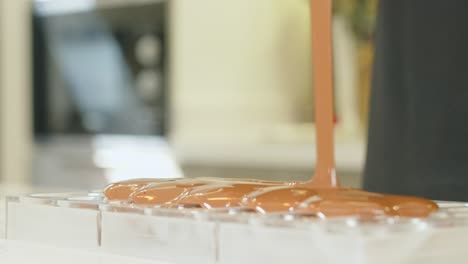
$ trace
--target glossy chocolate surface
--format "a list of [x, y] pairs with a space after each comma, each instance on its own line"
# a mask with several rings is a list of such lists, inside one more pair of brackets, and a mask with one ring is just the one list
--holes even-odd
[[130, 199], [132, 200], [135, 205], [143, 205], [147, 206], [149, 205], [168, 206], [171, 202], [180, 198], [187, 194], [193, 188], [198, 186], [202, 186], [210, 183], [211, 181], [202, 180], [194, 179], [183, 179], [177, 181], [162, 183], [153, 183], [146, 186], [136, 191], [130, 195]]
[[[156, 205], [164, 207], [173, 207], [184, 206], [208, 208], [209, 207], [217, 208], [223, 203], [233, 204], [237, 204], [249, 190], [255, 190], [255, 189], [276, 184], [284, 184], [280, 182], [262, 181], [251, 179], [206, 178], [197, 178], [193, 179], [181, 179], [176, 181], [163, 183], [155, 183], [149, 184], [131, 194], [130, 199], [136, 205]], [[227, 200], [232, 200], [231, 203]]]
[[174, 181], [174, 179], [131, 179], [133, 180], [128, 180], [114, 183], [110, 184], [105, 188], [103, 192], [107, 200], [113, 201], [118, 200], [125, 201], [129, 199], [130, 194], [143, 187], [149, 184], [154, 183], [167, 182]]
[[269, 186], [280, 185], [284, 185], [284, 183], [270, 182], [262, 182], [247, 181], [243, 182], [225, 182], [211, 183], [203, 186], [195, 187], [183, 197], [174, 202], [174, 206], [192, 207], [196, 207], [209, 209], [216, 208], [222, 208], [239, 207], [243, 199], [252, 192]]
[[276, 186], [262, 189], [252, 193], [243, 200], [242, 205], [247, 208], [263, 214], [275, 212], [296, 212], [313, 215], [324, 218], [329, 217], [349, 216], [353, 215], [366, 216], [378, 216], [382, 215], [410, 217], [425, 217], [438, 208], [434, 202], [421, 198], [405, 196], [389, 195], [368, 192], [354, 189], [338, 188], [313, 188], [297, 186]]

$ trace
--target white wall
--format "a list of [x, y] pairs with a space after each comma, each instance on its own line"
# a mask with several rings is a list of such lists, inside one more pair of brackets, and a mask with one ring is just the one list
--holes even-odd
[[280, 125], [311, 120], [313, 113], [311, 79], [310, 30], [308, 1], [304, 0], [195, 0], [171, 0], [171, 81], [174, 123], [172, 129], [174, 141], [183, 144], [203, 141], [218, 142], [256, 142], [268, 128], [276, 124]]
[[25, 0], [0, 0], [0, 179], [4, 181], [13, 182], [22, 182], [26, 181], [30, 174], [30, 160], [31, 134], [30, 109], [31, 105], [30, 98], [30, 41], [29, 30], [30, 26], [29, 5], [29, 1]]

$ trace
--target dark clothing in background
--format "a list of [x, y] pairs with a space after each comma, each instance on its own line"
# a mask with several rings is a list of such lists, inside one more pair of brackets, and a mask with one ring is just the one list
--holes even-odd
[[376, 35], [376, 54], [372, 87], [368, 151], [365, 171], [364, 188], [371, 191], [416, 195], [434, 199], [468, 201], [468, 0], [380, 0], [379, 14]]

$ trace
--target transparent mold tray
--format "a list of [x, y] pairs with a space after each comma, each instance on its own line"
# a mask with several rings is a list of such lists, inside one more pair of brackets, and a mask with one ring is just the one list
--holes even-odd
[[440, 210], [426, 219], [417, 219], [386, 217], [364, 218], [354, 217], [323, 219], [290, 213], [261, 215], [236, 209], [207, 210], [203, 209], [166, 209], [134, 206], [123, 202], [107, 202], [100, 192], [80, 193], [33, 194], [24, 196], [8, 197], [6, 201], [6, 239], [11, 240], [38, 243], [61, 247], [97, 251], [131, 257], [177, 263], [301, 263], [466, 263], [468, 239], [468, 205], [463, 203], [439, 202]]

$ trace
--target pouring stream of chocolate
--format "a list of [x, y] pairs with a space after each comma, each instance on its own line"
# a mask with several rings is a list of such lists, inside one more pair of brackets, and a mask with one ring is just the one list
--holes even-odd
[[316, 139], [317, 149], [317, 164], [314, 177], [309, 184], [314, 187], [338, 187], [338, 180], [336, 174], [334, 157], [333, 108], [333, 69], [332, 46], [332, 0], [311, 0], [310, 4], [312, 43], [313, 65], [314, 94], [315, 106]]

